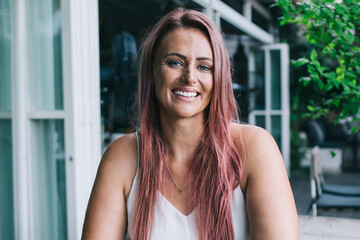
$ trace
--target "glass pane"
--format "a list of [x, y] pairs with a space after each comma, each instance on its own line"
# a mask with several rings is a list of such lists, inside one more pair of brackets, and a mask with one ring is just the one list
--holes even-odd
[[274, 109], [281, 109], [281, 83], [280, 54], [280, 50], [271, 50], [270, 53], [271, 62], [270, 60], [271, 68], [271, 108]]
[[265, 56], [264, 51], [257, 51], [255, 54], [255, 66], [254, 87], [256, 91], [255, 92], [255, 109], [260, 110], [264, 110], [265, 108], [265, 62], [264, 58]]
[[31, 110], [59, 110], [63, 109], [63, 94], [62, 71], [61, 42], [61, 17], [60, 0], [31, 0], [26, 1], [27, 5], [28, 52], [29, 73], [31, 104]]
[[256, 116], [255, 119], [255, 125], [261, 127], [265, 129], [266, 128], [265, 123], [265, 116]]
[[0, 120], [0, 239], [14, 239], [14, 218], [13, 195], [13, 187], [12, 164], [12, 141], [11, 124], [11, 120]]
[[32, 167], [32, 184], [33, 204], [34, 220], [33, 218], [35, 238], [41, 240], [54, 239], [58, 240], [67, 239], [67, 227], [66, 196], [65, 156], [64, 141], [64, 127], [63, 120], [34, 120], [32, 123], [32, 157], [33, 161], [31, 165]]
[[278, 145], [281, 151], [281, 145], [282, 137], [281, 139], [282, 134], [281, 127], [281, 116], [271, 116], [271, 133]]
[[11, 26], [10, 17], [11, 13], [10, 6], [10, 0], [0, 0], [0, 111], [10, 111], [11, 109], [11, 64], [11, 51]]

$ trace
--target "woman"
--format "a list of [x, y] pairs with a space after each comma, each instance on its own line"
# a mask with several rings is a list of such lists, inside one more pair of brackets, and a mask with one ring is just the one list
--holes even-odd
[[297, 213], [282, 157], [273, 139], [265, 130], [255, 127], [231, 122], [236, 114], [236, 105], [231, 86], [230, 64], [222, 36], [211, 21], [198, 11], [178, 9], [162, 18], [150, 33], [142, 46], [139, 74], [139, 109], [140, 129], [139, 133], [126, 135], [112, 143], [103, 156], [90, 200], [85, 221], [83, 235], [83, 239], [123, 239], [127, 231], [131, 239], [245, 239], [247, 227], [246, 212], [248, 217], [251, 239], [298, 239]]

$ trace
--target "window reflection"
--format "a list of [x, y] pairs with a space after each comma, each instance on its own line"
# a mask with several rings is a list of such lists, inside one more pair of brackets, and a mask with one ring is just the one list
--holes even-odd
[[32, 132], [31, 136], [32, 140], [32, 157], [33, 161], [31, 165], [33, 205], [33, 219], [35, 239], [67, 239], [67, 231], [66, 192], [65, 158], [64, 139], [64, 127], [63, 120], [34, 120], [32, 123]]

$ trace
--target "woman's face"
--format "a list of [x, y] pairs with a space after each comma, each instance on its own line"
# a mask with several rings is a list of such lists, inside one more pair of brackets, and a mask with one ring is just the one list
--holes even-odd
[[205, 34], [199, 30], [194, 28], [180, 28], [167, 33], [162, 39], [155, 55], [155, 61], [153, 65], [153, 82], [155, 89], [156, 96], [159, 102], [159, 106], [160, 114], [168, 118], [184, 118], [199, 117], [203, 116], [205, 109], [209, 103], [211, 98], [213, 85], [213, 54], [211, 46]]

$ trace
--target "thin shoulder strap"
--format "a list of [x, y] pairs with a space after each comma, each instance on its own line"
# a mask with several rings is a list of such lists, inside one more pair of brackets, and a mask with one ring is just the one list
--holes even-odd
[[135, 133], [137, 141], [137, 155], [138, 167], [139, 169], [140, 157], [140, 149], [139, 136], [137, 130]]

